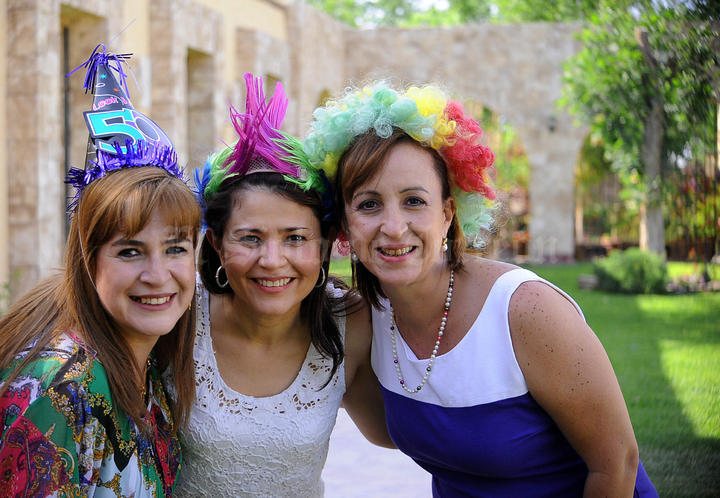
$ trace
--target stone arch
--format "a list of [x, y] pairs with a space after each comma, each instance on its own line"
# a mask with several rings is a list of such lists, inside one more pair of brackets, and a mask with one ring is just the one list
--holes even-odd
[[407, 84], [439, 82], [465, 98], [481, 102], [503, 115], [513, 124], [526, 148], [531, 167], [530, 204], [533, 213], [543, 213], [530, 218], [530, 258], [535, 261], [555, 261], [568, 260], [574, 258], [573, 169], [585, 132], [574, 127], [571, 118], [556, 106], [562, 84], [562, 63], [578, 50], [578, 43], [574, 36], [580, 26], [572, 24], [535, 23], [517, 25], [477, 24], [452, 28], [352, 30], [348, 28], [344, 33], [344, 47], [352, 47], [352, 57], [345, 59], [344, 72], [347, 80], [362, 81], [369, 79], [390, 77]]
[[[222, 17], [220, 13], [189, 0], [159, 0], [153, 2], [150, 12], [150, 33], [163, 33], [150, 44], [151, 72], [151, 116], [172, 140], [176, 147], [179, 163], [188, 171], [203, 164], [199, 157], [209, 152], [205, 147], [216, 143], [220, 128], [226, 117], [226, 111], [223, 104], [224, 92], [216, 90], [222, 87], [220, 77], [223, 62], [222, 39]], [[205, 129], [200, 132], [193, 123], [193, 132], [189, 132], [191, 119], [200, 118]], [[194, 97], [202, 101], [202, 106], [191, 102]]]

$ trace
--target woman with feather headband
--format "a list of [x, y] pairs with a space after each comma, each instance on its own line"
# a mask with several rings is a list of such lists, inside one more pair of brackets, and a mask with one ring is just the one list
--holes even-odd
[[196, 172], [196, 183], [207, 229], [200, 251], [195, 354], [197, 396], [188, 427], [182, 432], [184, 467], [176, 492], [181, 496], [271, 496], [314, 497], [323, 495], [322, 471], [338, 409], [342, 403], [369, 440], [390, 447], [379, 389], [369, 364], [370, 332], [369, 313], [357, 296], [346, 292], [338, 281], [328, 276], [330, 251], [334, 233], [331, 189], [321, 170], [300, 167], [285, 160], [282, 142], [294, 140], [279, 133], [288, 103], [280, 83], [267, 103], [259, 80], [246, 73], [247, 96], [245, 114], [231, 108], [231, 120], [239, 136], [237, 143], [210, 157], [204, 168]]

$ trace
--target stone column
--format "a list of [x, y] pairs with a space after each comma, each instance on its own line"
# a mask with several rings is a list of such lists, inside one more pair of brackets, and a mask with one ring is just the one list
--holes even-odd
[[187, 112], [185, 100], [187, 89], [187, 45], [181, 41], [181, 30], [190, 28], [180, 24], [181, 11], [188, 2], [179, 2], [171, 0], [158, 0], [153, 2], [150, 12], [151, 16], [151, 33], [162, 33], [162, 36], [154, 36], [151, 41], [152, 97], [151, 117], [165, 132], [176, 147], [179, 165], [186, 166], [189, 159], [189, 151], [187, 145]]
[[566, 262], [574, 260], [574, 169], [582, 142], [583, 131], [572, 126], [570, 117], [565, 115], [558, 116], [550, 115], [544, 122], [541, 118], [534, 123], [528, 122], [518, 130], [526, 149], [531, 169], [530, 175], [529, 198], [531, 216], [529, 224], [529, 257], [532, 262]]
[[60, 84], [60, 0], [7, 0], [7, 113], [9, 217], [8, 243], [10, 269], [17, 276], [11, 280], [11, 292], [14, 300], [26, 291], [41, 278], [48, 275], [51, 269], [60, 265], [63, 244], [64, 190], [63, 184], [61, 103]]

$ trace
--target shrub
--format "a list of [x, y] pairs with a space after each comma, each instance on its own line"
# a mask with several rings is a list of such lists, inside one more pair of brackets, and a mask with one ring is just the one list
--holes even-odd
[[630, 248], [624, 251], [614, 251], [607, 257], [596, 261], [593, 266], [594, 273], [598, 278], [598, 289], [618, 293], [665, 293], [668, 280], [668, 274], [664, 260], [657, 254], [635, 248]]

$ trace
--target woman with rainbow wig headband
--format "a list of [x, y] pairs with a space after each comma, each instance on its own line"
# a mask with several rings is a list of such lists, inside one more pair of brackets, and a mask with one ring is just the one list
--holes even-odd
[[[147, 497], [171, 496], [182, 459], [177, 431], [187, 418], [194, 395], [192, 352], [195, 320], [193, 306], [195, 266], [194, 255], [200, 228], [200, 211], [180, 169], [171, 142], [157, 125], [133, 109], [126, 94], [121, 63], [127, 56], [107, 54], [100, 44], [84, 65], [88, 70], [85, 88], [94, 92], [93, 110], [85, 113], [91, 136], [85, 168], [71, 168], [66, 181], [76, 187], [77, 194], [71, 206], [72, 219], [68, 235], [64, 269], [40, 283], [9, 309], [0, 321], [0, 496], [124, 496]], [[171, 362], [175, 368], [171, 379], [178, 393], [174, 404], [170, 405], [160, 374]], [[117, 127], [102, 128], [101, 119], [119, 119], [132, 114], [136, 120], [119, 128], [131, 134], [116, 133]], [[113, 103], [105, 107], [96, 105], [100, 101]], [[150, 138], [143, 132], [155, 127]], [[142, 118], [144, 129], [135, 127]], [[113, 73], [121, 74], [119, 85]]]
[[204, 168], [196, 172], [196, 183], [207, 229], [200, 251], [195, 354], [197, 396], [188, 427], [182, 433], [184, 467], [176, 490], [179, 496], [233, 496], [314, 497], [324, 495], [321, 475], [338, 409], [342, 403], [368, 439], [377, 444], [392, 446], [385, 424], [380, 391], [369, 362], [371, 336], [369, 312], [357, 295], [346, 293], [338, 281], [328, 277], [330, 250], [334, 235], [331, 188], [320, 169], [300, 167], [284, 160], [282, 140], [294, 141], [279, 132], [288, 103], [280, 82], [267, 102], [260, 80], [246, 73], [247, 96], [244, 114], [231, 107], [231, 120], [239, 136], [237, 143], [210, 157]]
[[431, 85], [397, 90], [382, 81], [360, 88], [348, 88], [342, 96], [315, 110], [309, 134], [302, 144], [287, 144], [293, 162], [322, 169], [336, 187], [338, 214], [351, 252], [354, 284], [372, 306], [372, 366], [380, 382], [390, 434], [397, 447], [432, 474], [432, 495], [441, 497], [464, 496], [657, 496], [638, 458], [638, 449], [623, 397], [605, 351], [575, 303], [566, 293], [526, 269], [464, 253], [467, 245], [483, 246], [491, 230], [495, 195], [489, 179], [494, 154], [479, 142], [482, 128], [439, 88]]

